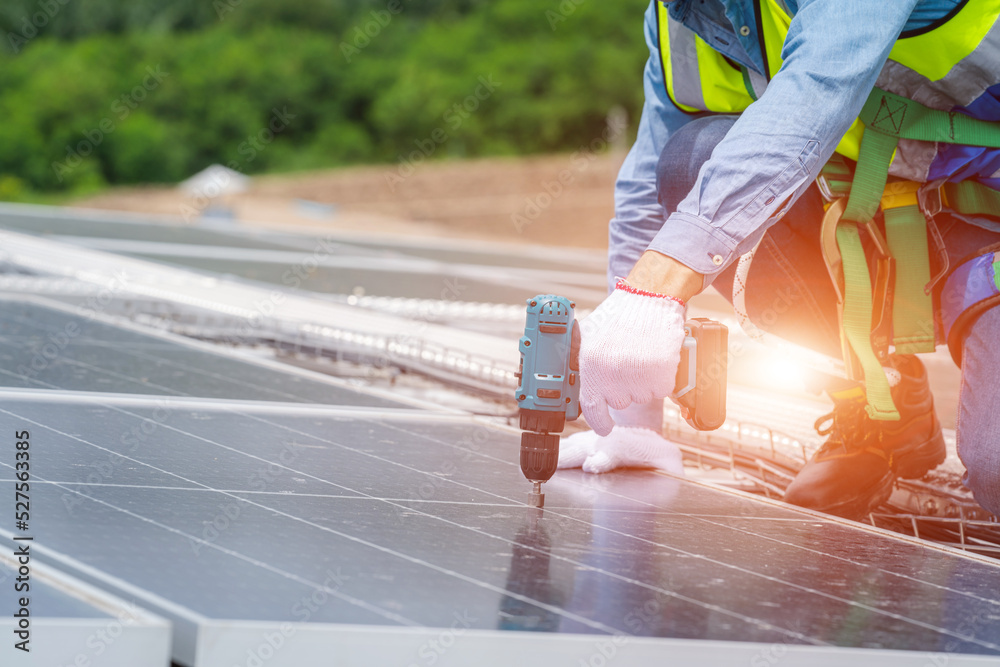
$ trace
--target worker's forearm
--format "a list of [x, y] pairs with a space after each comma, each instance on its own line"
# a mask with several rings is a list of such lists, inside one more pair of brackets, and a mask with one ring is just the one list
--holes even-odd
[[880, 3], [859, 1], [800, 0], [783, 48], [783, 65], [772, 77], [764, 94], [744, 112], [700, 168], [698, 180], [687, 196], [677, 205], [648, 247], [674, 256], [712, 279], [755, 246], [767, 228], [808, 188], [861, 109], [901, 31], [917, 4], [914, 0]]
[[627, 277], [627, 281], [631, 286], [641, 290], [676, 297], [686, 302], [702, 290], [704, 277], [680, 262], [656, 251], [646, 250]]

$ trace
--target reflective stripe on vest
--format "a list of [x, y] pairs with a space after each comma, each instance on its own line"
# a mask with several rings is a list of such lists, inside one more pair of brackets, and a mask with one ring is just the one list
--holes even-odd
[[[966, 106], [1000, 81], [1000, 0], [966, 0], [947, 16], [924, 29], [906, 32], [897, 40], [876, 85], [890, 92], [916, 100], [929, 107], [949, 111], [955, 106]], [[664, 4], [657, 0], [660, 55], [668, 97], [684, 112], [740, 113], [764, 92], [768, 78], [781, 69], [781, 52], [791, 19], [782, 0], [760, 0], [755, 4], [759, 14], [760, 41], [767, 71], [764, 76], [736, 65], [713, 49], [692, 31], [670, 17]], [[927, 169], [936, 152], [925, 143], [902, 140], [890, 173], [915, 181], [926, 181]], [[835, 150], [851, 160], [857, 160], [863, 125], [856, 119]]]

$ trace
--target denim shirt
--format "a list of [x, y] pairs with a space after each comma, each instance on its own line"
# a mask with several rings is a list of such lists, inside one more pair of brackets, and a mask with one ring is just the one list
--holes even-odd
[[[657, 225], [660, 229], [648, 248], [674, 258], [705, 276], [705, 285], [737, 258], [752, 249], [766, 231], [813, 181], [859, 113], [899, 34], [905, 29], [921, 28], [950, 12], [961, 0], [802, 0], [786, 2], [793, 17], [782, 53], [784, 64], [772, 77], [764, 94], [744, 112], [704, 166], [694, 187], [667, 220], [657, 198], [656, 166], [670, 133], [703, 114], [688, 114], [679, 110], [666, 95], [658, 50], [655, 0], [645, 14], [645, 36], [651, 54], [644, 71], [645, 100], [636, 141], [621, 168], [615, 190], [615, 225]], [[765, 73], [752, 0], [677, 0], [669, 3], [671, 16], [696, 32], [714, 48], [745, 67]]]

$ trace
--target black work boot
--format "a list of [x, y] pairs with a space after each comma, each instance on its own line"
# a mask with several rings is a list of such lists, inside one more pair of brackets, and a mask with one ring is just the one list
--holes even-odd
[[945, 460], [946, 450], [941, 427], [934, 411], [927, 375], [922, 363], [913, 355], [894, 355], [891, 360], [903, 378], [890, 392], [901, 417], [899, 421], [873, 421], [865, 413], [865, 396], [860, 388], [833, 396], [835, 405], [833, 412], [816, 421], [817, 433], [830, 436], [786, 489], [784, 500], [789, 503], [852, 519], [860, 519], [889, 498], [896, 477], [920, 478]]

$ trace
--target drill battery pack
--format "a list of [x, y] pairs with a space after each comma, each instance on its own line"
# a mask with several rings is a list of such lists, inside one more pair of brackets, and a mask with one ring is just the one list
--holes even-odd
[[685, 337], [676, 379], [675, 391], [672, 397], [680, 407], [682, 415], [691, 426], [702, 431], [714, 430], [722, 426], [726, 418], [726, 393], [728, 369], [728, 330], [725, 325], [706, 318], [692, 318], [685, 322]]

